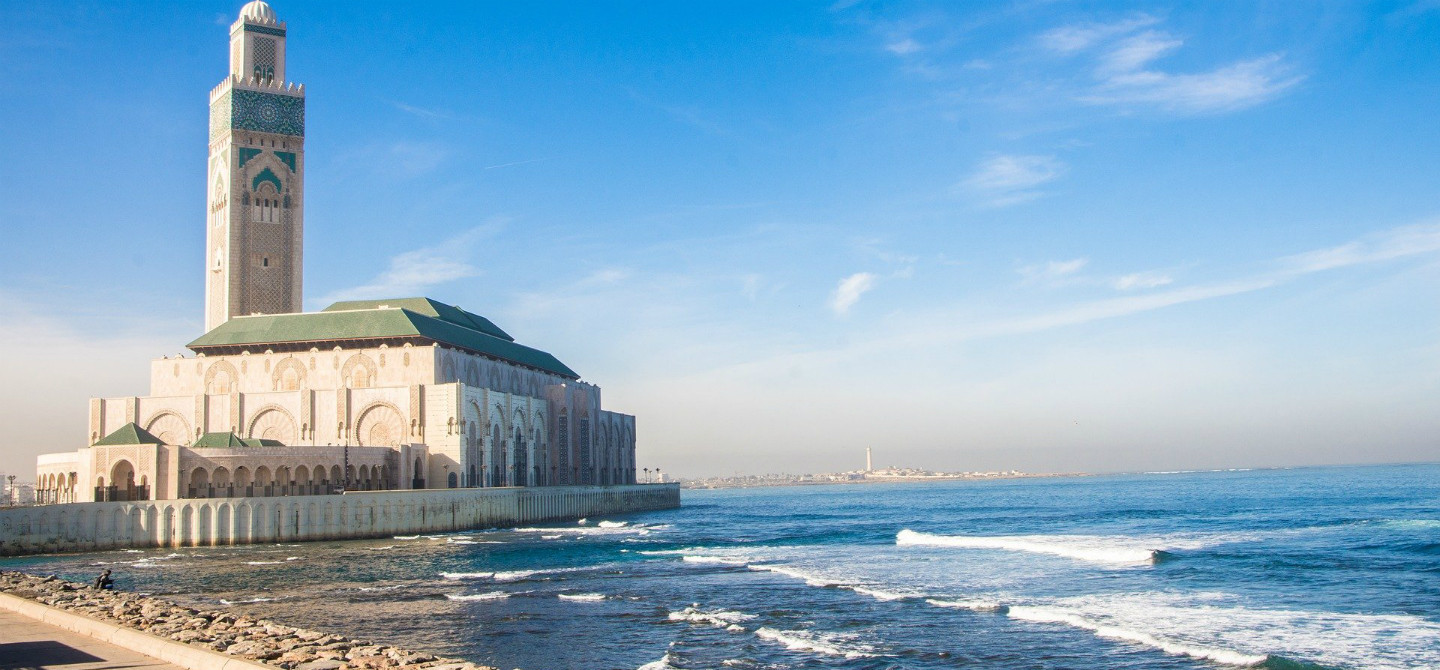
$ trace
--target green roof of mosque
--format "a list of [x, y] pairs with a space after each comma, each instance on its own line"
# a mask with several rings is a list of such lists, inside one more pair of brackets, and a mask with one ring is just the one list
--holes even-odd
[[320, 312], [242, 316], [234, 317], [187, 345], [190, 349], [202, 353], [212, 349], [288, 344], [324, 343], [351, 340], [420, 338], [576, 379], [580, 376], [549, 353], [519, 344], [487, 320], [458, 308], [425, 298], [408, 298], [392, 300], [355, 301], [337, 303]]
[[162, 440], [141, 428], [135, 422], [129, 422], [94, 443], [94, 446], [123, 445], [150, 444], [163, 444]]
[[376, 309], [390, 307], [407, 309], [413, 312], [479, 331], [512, 342], [514, 338], [484, 317], [467, 311], [457, 306], [453, 306], [423, 297], [393, 299], [344, 301], [333, 304], [322, 311], [329, 312]]
[[232, 432], [211, 432], [203, 435], [190, 446], [197, 448], [234, 448], [280, 446], [286, 446], [281, 442], [276, 440], [257, 438], [241, 438]]

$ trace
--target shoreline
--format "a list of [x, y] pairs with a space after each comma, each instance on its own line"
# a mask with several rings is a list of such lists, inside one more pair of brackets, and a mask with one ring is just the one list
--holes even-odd
[[678, 483], [681, 490], [711, 490], [808, 486], [892, 484], [896, 483], [909, 484], [962, 481], [975, 482], [1026, 479], [1044, 479], [1098, 476], [1094, 473], [1072, 472], [1070, 473], [1025, 473], [1012, 475], [980, 476], [952, 475], [922, 476], [874, 476], [856, 479], [802, 479], [797, 475], [795, 479], [783, 480], [779, 479], [750, 482], [728, 482], [721, 484], [707, 484], [704, 482], [716, 480], [680, 480]]
[[273, 620], [220, 611], [196, 609], [151, 596], [123, 591], [99, 590], [55, 577], [5, 570], [0, 575], [0, 607], [55, 626], [108, 641], [113, 644], [186, 667], [235, 670], [242, 667], [271, 668], [282, 670], [497, 670], [473, 662], [282, 624]]

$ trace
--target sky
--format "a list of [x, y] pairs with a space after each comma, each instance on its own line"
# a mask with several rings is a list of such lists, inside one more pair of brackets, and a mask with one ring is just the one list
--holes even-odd
[[[1440, 2], [1277, 2], [389, 3], [274, 1], [289, 29], [287, 77], [306, 86], [305, 309], [315, 311], [338, 299], [426, 295], [487, 316], [524, 343], [549, 351], [603, 389], [606, 408], [638, 416], [638, 464], [676, 477], [859, 469], [870, 446], [878, 466], [1045, 472], [1108, 472], [1440, 461]], [[227, 31], [242, 2], [3, 3], [0, 45], [0, 222], [7, 252], [0, 266], [0, 472], [33, 473], [35, 454], [84, 447], [87, 398], [146, 394], [149, 359], [177, 353], [202, 332], [207, 94], [227, 73]]]

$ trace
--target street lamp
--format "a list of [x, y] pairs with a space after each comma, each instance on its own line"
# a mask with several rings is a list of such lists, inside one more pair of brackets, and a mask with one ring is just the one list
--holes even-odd
[[642, 468], [642, 469], [645, 474], [645, 478], [646, 484], [650, 482], [649, 472], [649, 468], [647, 466], [646, 468]]

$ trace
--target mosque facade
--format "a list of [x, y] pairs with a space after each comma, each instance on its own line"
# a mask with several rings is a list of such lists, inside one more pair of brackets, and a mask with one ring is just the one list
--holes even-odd
[[47, 503], [321, 495], [343, 491], [635, 484], [635, 417], [601, 409], [601, 390], [549, 353], [523, 345], [486, 318], [456, 306], [422, 297], [338, 302], [318, 312], [301, 312], [304, 186], [305, 88], [285, 79], [286, 27], [264, 1], [246, 4], [230, 30], [230, 73], [210, 94], [205, 267], [205, 333], [186, 346], [194, 354], [151, 361], [149, 396], [91, 399], [87, 448], [40, 456], [37, 465], [37, 497]]

